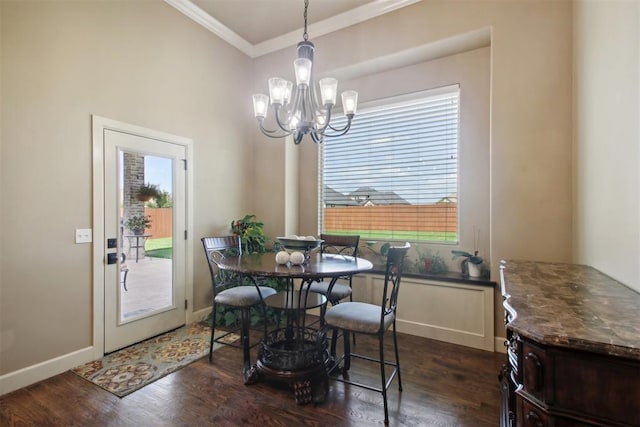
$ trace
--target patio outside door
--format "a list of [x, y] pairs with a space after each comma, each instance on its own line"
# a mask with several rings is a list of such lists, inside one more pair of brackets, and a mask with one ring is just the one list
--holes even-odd
[[[116, 130], [104, 130], [104, 189], [105, 253], [111, 253], [111, 261], [105, 265], [105, 304], [104, 353], [110, 352], [183, 325], [186, 317], [185, 298], [185, 233], [186, 227], [185, 210], [185, 168], [186, 148], [182, 145]], [[145, 200], [140, 190], [143, 185], [151, 185], [156, 192], [155, 197]], [[137, 228], [135, 218], [150, 220], [147, 227]]]

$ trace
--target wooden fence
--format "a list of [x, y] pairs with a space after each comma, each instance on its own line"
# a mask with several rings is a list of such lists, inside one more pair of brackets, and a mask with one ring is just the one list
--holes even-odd
[[333, 231], [344, 230], [363, 230], [362, 224], [368, 224], [367, 230], [393, 230], [402, 231], [411, 230], [429, 232], [457, 232], [457, 203], [444, 203], [442, 204], [420, 205], [398, 205], [330, 207], [325, 208], [324, 229]]
[[[369, 224], [369, 230], [391, 230], [404, 231], [409, 230], [429, 232], [457, 232], [457, 204], [453, 203], [446, 204], [416, 205], [353, 206], [343, 207], [329, 207], [325, 209], [324, 230], [340, 231], [361, 230], [363, 223]], [[151, 226], [146, 232], [155, 238], [172, 237], [172, 208], [145, 208], [145, 214], [151, 217]]]
[[154, 238], [172, 237], [172, 208], [151, 208], [145, 207], [145, 216], [147, 215], [151, 217], [151, 227], [145, 231], [147, 234], [151, 234], [153, 239]]

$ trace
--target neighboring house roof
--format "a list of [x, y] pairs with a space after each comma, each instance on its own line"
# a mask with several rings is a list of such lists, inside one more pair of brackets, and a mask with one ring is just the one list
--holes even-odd
[[360, 205], [367, 206], [390, 205], [410, 205], [410, 203], [394, 192], [390, 191], [386, 192], [384, 191], [379, 191], [371, 187], [361, 187], [349, 194], [352, 199], [357, 201]]
[[356, 206], [359, 204], [347, 195], [341, 193], [335, 190], [328, 186], [325, 186], [325, 206]]
[[437, 201], [436, 204], [451, 203], [457, 203], [457, 193], [453, 193], [453, 194], [444, 197]]

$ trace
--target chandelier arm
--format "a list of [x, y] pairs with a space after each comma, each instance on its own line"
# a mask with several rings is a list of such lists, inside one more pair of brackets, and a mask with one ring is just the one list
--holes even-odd
[[348, 122], [343, 129], [334, 129], [333, 127], [329, 126], [333, 131], [339, 132], [336, 134], [331, 134], [323, 133], [323, 136], [333, 138], [331, 137], [336, 137], [341, 136], [345, 134], [349, 131], [351, 124], [351, 119], [349, 118]]
[[304, 133], [300, 131], [297, 131], [295, 136], [294, 137], [294, 144], [299, 145], [301, 142], [304, 135]]
[[294, 132], [290, 131], [286, 132], [283, 134], [276, 134], [276, 132], [280, 131], [280, 129], [270, 130], [265, 128], [262, 121], [260, 121], [259, 124], [260, 129], [264, 135], [273, 138], [283, 138], [292, 134]]
[[315, 132], [310, 132], [311, 137], [314, 143], [319, 144], [323, 142], [323, 136], [325, 136], [321, 133]]
[[326, 118], [324, 126], [321, 128], [316, 130], [316, 132], [322, 135], [323, 135], [327, 128], [329, 128], [333, 129], [330, 125], [331, 116], [332, 112], [332, 107], [333, 106], [329, 105], [327, 107]]
[[349, 115], [352, 117], [347, 116], [348, 120], [344, 127], [340, 128], [335, 128], [329, 124], [328, 127], [335, 132], [340, 132], [340, 135], [342, 135], [346, 133], [349, 129], [350, 128], [353, 116], [354, 115]]
[[275, 116], [276, 122], [279, 128], [288, 135], [290, 135], [294, 132], [289, 128], [285, 126], [280, 117], [280, 113], [281, 109], [279, 108], [275, 108], [274, 106], [275, 110]]

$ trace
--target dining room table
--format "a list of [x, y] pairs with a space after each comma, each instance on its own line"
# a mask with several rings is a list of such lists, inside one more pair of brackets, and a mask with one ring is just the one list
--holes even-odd
[[[219, 268], [233, 272], [247, 278], [255, 285], [264, 285], [264, 279], [269, 278], [281, 279], [285, 284], [284, 290], [263, 299], [264, 306], [284, 315], [284, 324], [279, 320], [274, 324], [265, 325], [256, 363], [244, 368], [244, 384], [252, 384], [264, 379], [287, 383], [293, 390], [296, 403], [320, 403], [324, 401], [328, 392], [328, 369], [331, 365], [333, 358], [328, 349], [327, 332], [324, 327], [324, 312], [326, 311], [327, 299], [324, 295], [310, 291], [306, 284], [325, 279], [330, 279], [329, 293], [331, 288], [339, 278], [365, 272], [373, 268], [372, 263], [366, 259], [345, 255], [314, 252], [306, 253], [304, 263], [296, 266], [290, 262], [280, 264], [276, 262], [276, 254], [272, 252], [260, 254], [247, 254], [225, 257], [218, 261]], [[307, 311], [315, 308], [320, 310], [319, 327], [313, 327], [307, 324]]]

